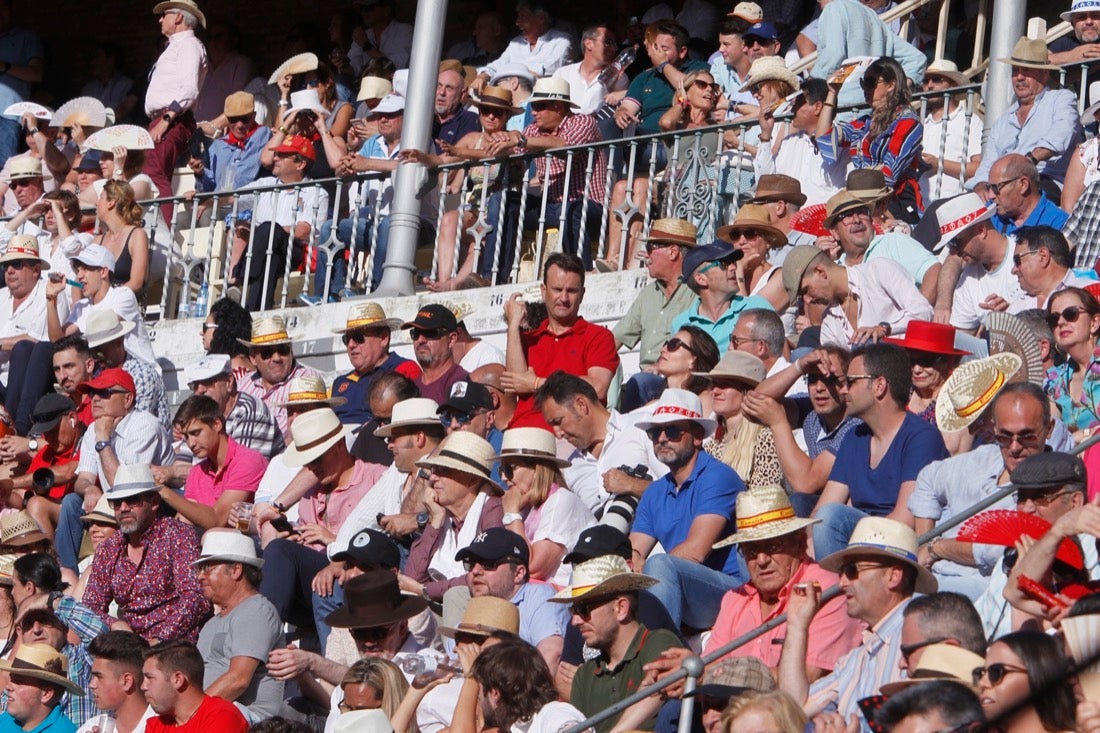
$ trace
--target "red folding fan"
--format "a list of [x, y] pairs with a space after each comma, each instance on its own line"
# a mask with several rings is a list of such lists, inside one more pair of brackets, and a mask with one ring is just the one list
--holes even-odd
[[[1012, 510], [988, 510], [972, 517], [961, 525], [957, 537], [961, 541], [1012, 547], [1021, 536], [1026, 535], [1036, 539], [1040, 538], [1052, 527], [1049, 522], [1035, 515]], [[1060, 545], [1056, 554], [1056, 558], [1076, 569], [1083, 569], [1084, 559], [1080, 548], [1072, 539], [1066, 538]]]

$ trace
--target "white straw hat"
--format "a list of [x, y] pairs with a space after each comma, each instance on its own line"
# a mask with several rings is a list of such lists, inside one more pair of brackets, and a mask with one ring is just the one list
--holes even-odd
[[331, 409], [326, 407], [313, 410], [297, 417], [290, 428], [292, 439], [284, 454], [284, 462], [289, 466], [305, 466], [322, 455], [345, 436], [352, 428], [343, 424]]
[[428, 398], [411, 398], [395, 404], [392, 411], [390, 423], [375, 430], [374, 435], [378, 437], [390, 437], [394, 428], [417, 426], [441, 426], [438, 414], [439, 406], [437, 402]]
[[839, 572], [840, 568], [849, 558], [871, 556], [903, 563], [913, 568], [917, 573], [915, 591], [921, 593], [932, 593], [937, 591], [938, 583], [930, 570], [919, 563], [917, 557], [918, 544], [915, 531], [904, 523], [884, 517], [872, 517], [861, 518], [853, 531], [847, 547], [820, 560], [820, 567], [833, 572]]
[[959, 365], [944, 383], [937, 398], [935, 411], [937, 427], [945, 433], [962, 430], [978, 419], [1000, 391], [1022, 366], [1021, 356], [1011, 352], [1003, 352], [985, 358], [972, 360]]
[[627, 592], [639, 591], [653, 586], [660, 581], [649, 576], [632, 572], [624, 558], [618, 555], [604, 555], [578, 564], [574, 567], [571, 585], [565, 588], [549, 599], [551, 602], [570, 603], [583, 598], [600, 598]]
[[636, 422], [638, 428], [644, 431], [659, 425], [665, 425], [676, 422], [687, 421], [693, 422], [703, 427], [708, 437], [713, 434], [717, 426], [717, 422], [713, 419], [703, 417], [700, 398], [695, 394], [687, 390], [674, 388], [669, 388], [664, 390], [654, 407], [650, 419]]
[[196, 566], [209, 562], [238, 562], [258, 568], [262, 568], [265, 561], [257, 556], [255, 543], [251, 536], [232, 529], [215, 528], [204, 532], [200, 556], [191, 566]]
[[759, 541], [796, 532], [821, 520], [798, 518], [784, 489], [777, 485], [768, 485], [755, 488], [741, 492], [736, 499], [736, 532], [713, 545], [714, 550], [734, 544]]
[[933, 252], [939, 252], [946, 246], [962, 231], [982, 221], [990, 219], [996, 211], [996, 205], [988, 204], [976, 193], [968, 192], [947, 200], [936, 209], [936, 218], [940, 234], [940, 238], [933, 248]]

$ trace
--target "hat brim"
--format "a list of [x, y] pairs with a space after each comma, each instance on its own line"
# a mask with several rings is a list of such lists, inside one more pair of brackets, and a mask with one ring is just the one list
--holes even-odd
[[698, 424], [703, 427], [708, 437], [713, 434], [717, 427], [717, 421], [710, 418], [689, 418], [677, 415], [668, 415], [666, 420], [655, 417], [650, 420], [637, 422], [636, 425], [640, 430], [645, 431], [653, 427], [666, 425], [677, 422], [692, 422]]
[[337, 329], [332, 329], [332, 333], [340, 335], [352, 331], [375, 328], [387, 328], [392, 331], [401, 327], [402, 321], [397, 318], [388, 318], [367, 323], [362, 323]]
[[437, 417], [432, 419], [426, 418], [419, 418], [401, 421], [393, 422], [378, 428], [373, 433], [375, 437], [390, 437], [394, 428], [442, 426]]
[[556, 95], [548, 95], [533, 93], [529, 98], [529, 103], [544, 102], [562, 102], [566, 104], [572, 109], [579, 109], [579, 105], [570, 99], [566, 99]]
[[647, 589], [657, 584], [659, 580], [642, 574], [629, 572], [614, 575], [598, 584], [589, 587], [567, 586], [548, 600], [555, 603], [571, 603], [577, 600], [587, 598], [598, 598], [617, 595], [622, 593], [639, 591]]
[[483, 107], [507, 111], [513, 116], [524, 111], [523, 109], [512, 105], [511, 106], [499, 101], [490, 99], [483, 100], [481, 99], [476, 99], [472, 101], [473, 106], [480, 108]]
[[892, 696], [911, 686], [923, 683], [932, 682], [953, 682], [961, 685], [978, 694], [978, 688], [967, 681], [961, 678], [943, 674], [936, 674], [922, 677], [911, 677], [906, 679], [884, 684], [880, 688], [880, 694], [888, 696]]
[[[277, 84], [282, 78], [288, 74], [298, 74], [316, 70], [318, 67], [319, 59], [315, 54], [307, 52], [308, 53], [299, 54], [283, 62], [272, 74], [268, 81], [269, 84]], [[295, 70], [290, 70], [292, 66]]]
[[791, 534], [811, 525], [819, 523], [821, 519], [811, 518], [794, 518], [777, 520], [739, 531], [713, 544], [711, 549], [718, 549], [737, 544], [764, 540]]
[[884, 186], [883, 188], [875, 190], [863, 189], [847, 189], [849, 193], [867, 204], [871, 204], [891, 195], [892, 191]]
[[[945, 235], [932, 247], [932, 252], [940, 252], [963, 231], [983, 221], [991, 219], [996, 211], [996, 206], [987, 206], [985, 212], [980, 215], [968, 224]], [[1100, 110], [1100, 102], [1096, 106]]]
[[[988, 401], [985, 406], [966, 416], [960, 416], [950, 400], [951, 382], [950, 376], [941, 389], [936, 401], [935, 415], [937, 427], [944, 433], [955, 432], [966, 428], [981, 417], [993, 402], [993, 397]], [[1022, 359], [1016, 354], [1012, 352], [1002, 352], [986, 358], [995, 368], [1005, 374], [1005, 385], [1009, 383], [1022, 366]]]
[[237, 341], [249, 348], [261, 348], [265, 346], [287, 345], [293, 343], [291, 339], [288, 337], [285, 338], [258, 343], [241, 338], [237, 338]]
[[374, 613], [359, 615], [354, 615], [346, 603], [325, 617], [325, 622], [334, 628], [370, 628], [387, 625], [408, 619], [424, 611], [428, 606], [427, 598], [402, 593], [401, 599], [396, 606], [388, 609], [380, 609]]
[[1098, 111], [1100, 111], [1100, 101], [1089, 106], [1082, 112], [1081, 119], [1082, 125], [1086, 126], [1096, 122], [1095, 116]]
[[347, 399], [343, 397], [329, 397], [324, 399], [319, 399], [299, 400], [276, 403], [275, 407], [285, 408], [294, 405], [319, 404], [327, 405], [331, 407], [336, 407], [341, 406], [347, 403]]
[[120, 329], [118, 333], [106, 333], [99, 335], [85, 334], [89, 347], [93, 348], [124, 337], [133, 331], [136, 327], [136, 323], [128, 320], [120, 320], [119, 325]]
[[559, 468], [564, 468], [572, 465], [570, 461], [543, 453], [520, 453], [502, 450], [500, 454], [494, 456], [493, 460], [502, 462], [510, 459], [524, 461], [529, 461], [552, 465]]
[[197, 567], [206, 563], [217, 562], [241, 563], [262, 569], [265, 561], [261, 558], [229, 553], [206, 556], [201, 556], [195, 561], [191, 563], [191, 567]]
[[945, 349], [931, 343], [926, 342], [908, 341], [903, 337], [887, 337], [881, 340], [899, 346], [908, 351], [915, 351], [927, 353], [933, 353], [948, 356], [964, 356], [971, 355], [971, 352], [957, 349], [955, 348]]
[[491, 479], [491, 466], [487, 468], [478, 464], [465, 462], [453, 457], [441, 455], [433, 455], [416, 462], [416, 466], [423, 468], [441, 467], [450, 469], [476, 477], [488, 483], [503, 493], [503, 488]]
[[293, 442], [289, 444], [284, 452], [284, 462], [287, 466], [296, 467], [303, 467], [322, 455], [330, 448], [345, 437], [353, 428], [348, 425], [341, 425], [340, 428], [322, 442], [304, 450], [298, 449]]
[[320, 105], [316, 106], [306, 106], [291, 108], [284, 113], [284, 119], [287, 120], [293, 119], [298, 113], [305, 111], [310, 111], [320, 115], [327, 115], [329, 111]]
[[80, 521], [85, 523], [100, 522], [112, 524], [117, 527], [118, 525], [117, 519], [112, 515], [110, 516], [93, 510], [93, 511], [83, 515], [80, 517]]
[[956, 72], [932, 70], [925, 69], [925, 78], [932, 77], [939, 77], [947, 80], [955, 87], [965, 86], [971, 83], [970, 79], [960, 72]]
[[114, 487], [105, 494], [108, 501], [134, 497], [148, 493], [159, 493], [159, 488], [154, 484], [136, 484], [127, 486], [125, 485], [121, 488]]
[[876, 557], [907, 565], [915, 569], [917, 574], [915, 591], [924, 594], [938, 592], [938, 582], [929, 569], [902, 555], [879, 546], [869, 545], [849, 545], [849, 546], [822, 559], [818, 564], [823, 568], [832, 572], [837, 573], [848, 558], [857, 556], [862, 557]]
[[52, 419], [34, 423], [31, 427], [28, 433], [29, 436], [40, 436], [58, 425], [67, 413], [62, 413]]
[[206, 28], [206, 19], [204, 14], [197, 6], [189, 4], [176, 2], [170, 0], [166, 2], [161, 2], [154, 6], [153, 15], [160, 15], [166, 10], [174, 9], [186, 11], [196, 16], [202, 28]]
[[[0, 265], [9, 262], [24, 260], [36, 261], [43, 266], [43, 270], [49, 270], [51, 265], [50, 261], [44, 258], [25, 255], [14, 253], [0, 255]], [[10, 180], [20, 180], [14, 178]]]
[[23, 532], [14, 536], [3, 542], [3, 546], [18, 547], [28, 545], [50, 539], [39, 529], [34, 529]]
[[775, 202], [776, 201], [786, 201], [801, 207], [805, 204], [808, 199], [806, 195], [801, 193], [787, 193], [777, 191], [773, 192], [768, 192], [762, 195], [757, 195], [747, 200], [746, 203], [754, 204]]
[[478, 624], [473, 624], [461, 623], [456, 627], [440, 627], [439, 632], [442, 637], [452, 638], [458, 633], [469, 634], [479, 636], [488, 637], [494, 633], [505, 630], [493, 626]]
[[697, 239], [689, 238], [685, 235], [682, 237], [659, 233], [655, 234], [645, 237], [639, 237], [639, 240], [642, 244], [652, 242], [673, 244], [688, 247], [695, 247], [699, 246]]
[[5, 671], [10, 674], [42, 680], [62, 687], [70, 693], [82, 697], [86, 694], [84, 689], [66, 677], [33, 667], [20, 667], [14, 666], [18, 659], [10, 661], [6, 660], [0, 662], [0, 671]]
[[719, 239], [731, 244], [735, 241], [731, 237], [731, 235], [744, 229], [749, 229], [756, 230], [762, 233], [769, 242], [770, 247], [775, 248], [779, 248], [785, 246], [790, 243], [787, 236], [777, 229], [767, 224], [735, 224], [720, 226], [714, 235]]
[[830, 229], [834, 226], [838, 217], [848, 211], [858, 208], [869, 206], [874, 201], [860, 200], [847, 201], [842, 204], [833, 212], [827, 215], [823, 221], [823, 226]]
[[693, 691], [684, 693], [683, 698], [702, 696], [712, 697], [722, 699], [727, 699], [750, 691], [752, 688], [741, 686], [728, 685], [715, 683], [709, 683], [697, 686]]
[[1013, 66], [1043, 70], [1050, 70], [1054, 71], [1062, 69], [1059, 65], [1048, 63], [1044, 64], [1039, 62], [1028, 61], [1020, 59], [1009, 58], [998, 58], [997, 61]]

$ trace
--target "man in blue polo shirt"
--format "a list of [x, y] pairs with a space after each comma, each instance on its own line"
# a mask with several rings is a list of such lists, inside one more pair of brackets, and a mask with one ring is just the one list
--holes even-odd
[[992, 220], [995, 227], [1000, 233], [1008, 235], [1023, 227], [1045, 225], [1060, 230], [1068, 219], [1068, 214], [1051, 201], [1040, 188], [1040, 175], [1035, 165], [1024, 156], [1014, 153], [1005, 156], [996, 161], [990, 170], [989, 181], [985, 186], [988, 199], [996, 203], [996, 213]]
[[683, 281], [696, 295], [688, 309], [672, 320], [669, 333], [673, 334], [683, 326], [696, 326], [707, 332], [715, 341], [718, 346], [720, 353], [724, 355], [729, 346], [730, 337], [741, 313], [747, 309], [761, 308], [775, 311], [768, 299], [755, 295], [745, 296], [739, 295], [736, 264], [744, 255], [743, 251], [735, 249], [727, 242], [716, 240], [710, 244], [690, 250], [684, 255], [682, 267]]
[[[665, 391], [654, 407], [652, 419], [636, 423], [648, 435], [658, 459], [669, 468], [669, 473], [652, 483], [641, 497], [630, 536], [634, 569], [661, 581], [650, 590], [664, 604], [677, 628], [681, 623], [697, 629], [709, 628], [713, 625], [725, 592], [741, 586], [748, 575], [737, 554], [728, 547], [713, 551], [712, 545], [730, 532], [735, 523], [734, 509], [737, 495], [746, 488], [743, 481], [733, 469], [701, 450], [703, 439], [715, 431], [716, 421], [703, 417], [699, 396], [686, 390], [672, 388]], [[667, 553], [649, 556], [658, 541]]]
[[833, 468], [813, 514], [823, 521], [813, 528], [815, 557], [823, 557], [846, 548], [854, 526], [865, 516], [885, 516], [913, 527], [916, 521], [906, 505], [915, 488], [917, 475], [926, 465], [949, 456], [937, 427], [907, 411], [911, 387], [911, 368], [908, 356], [902, 348], [889, 343], [875, 343], [855, 352], [849, 364], [840, 391], [848, 406], [848, 415], [864, 420], [844, 438], [837, 453]]

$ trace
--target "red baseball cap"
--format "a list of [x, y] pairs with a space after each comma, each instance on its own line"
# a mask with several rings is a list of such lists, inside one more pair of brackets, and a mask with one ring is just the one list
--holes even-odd
[[316, 161], [316, 152], [311, 141], [304, 137], [299, 135], [294, 135], [285, 139], [283, 143], [274, 148], [274, 152], [279, 153], [291, 153], [300, 155], [311, 161]]
[[132, 376], [122, 368], [109, 368], [103, 370], [97, 377], [79, 384], [78, 390], [85, 393], [96, 390], [107, 389], [114, 387], [122, 387], [132, 394], [136, 394], [136, 388]]

